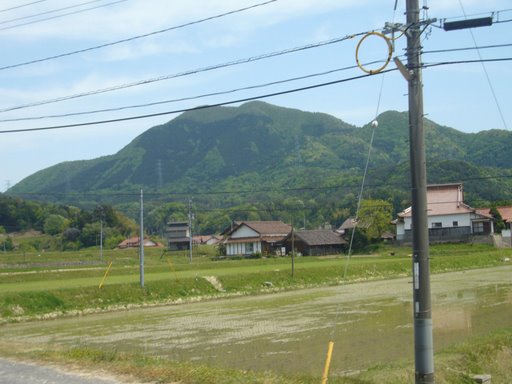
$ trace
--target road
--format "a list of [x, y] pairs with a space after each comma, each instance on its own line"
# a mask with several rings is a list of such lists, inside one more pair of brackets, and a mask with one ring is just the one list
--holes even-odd
[[94, 375], [89, 373], [71, 373], [65, 372], [56, 367], [38, 365], [36, 364], [19, 362], [0, 358], [0, 384], [90, 384], [121, 384], [121, 382], [114, 379], [100, 377], [101, 374]]

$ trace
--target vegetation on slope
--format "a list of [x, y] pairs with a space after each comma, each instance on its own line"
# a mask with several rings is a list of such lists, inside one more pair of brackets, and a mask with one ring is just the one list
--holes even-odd
[[[297, 217], [306, 216], [307, 227], [313, 228], [328, 222], [337, 226], [355, 211], [373, 126], [354, 127], [329, 115], [284, 108], [257, 101], [244, 104], [239, 107], [219, 107], [185, 113], [165, 124], [151, 128], [115, 154], [92, 160], [63, 163], [38, 172], [12, 187], [7, 193], [31, 198], [92, 208], [99, 203], [117, 207], [131, 217], [137, 217], [140, 188], [144, 189], [146, 204], [151, 215], [161, 215], [161, 210], [167, 210], [169, 215], [182, 216], [188, 214], [188, 200], [192, 197], [199, 233], [220, 231], [233, 220], [252, 219], [276, 219], [289, 220], [293, 211]], [[467, 203], [478, 208], [512, 200], [512, 171], [507, 160], [508, 149], [512, 144], [512, 133], [496, 130], [468, 134], [425, 120], [425, 128], [429, 183], [464, 182]], [[379, 116], [364, 194], [365, 198], [385, 200], [391, 202], [395, 214], [409, 205], [409, 179], [408, 119], [405, 113], [388, 111]], [[162, 231], [161, 224], [152, 225], [154, 231]], [[176, 204], [172, 213], [166, 204]]]

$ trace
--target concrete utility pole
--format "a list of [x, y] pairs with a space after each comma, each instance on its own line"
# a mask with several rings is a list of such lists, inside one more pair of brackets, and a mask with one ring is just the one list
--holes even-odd
[[189, 262], [192, 263], [192, 248], [193, 244], [192, 237], [192, 201], [193, 200], [189, 199], [188, 210], [188, 216], [189, 236]]
[[423, 123], [423, 104], [420, 38], [421, 34], [419, 18], [420, 9], [418, 0], [406, 0], [407, 38], [407, 54], [409, 113], [410, 157], [412, 197], [412, 229], [413, 251], [413, 295], [414, 317], [415, 365], [415, 384], [427, 384], [434, 383], [434, 372], [432, 322], [430, 284], [429, 249], [428, 219], [427, 208], [427, 189], [426, 162]]
[[100, 221], [100, 260], [103, 261], [103, 218], [101, 218]]
[[139, 239], [140, 247], [140, 259], [139, 257], [140, 265], [140, 286], [144, 288], [144, 233], [143, 212], [143, 191], [141, 188], [140, 201], [140, 235]]

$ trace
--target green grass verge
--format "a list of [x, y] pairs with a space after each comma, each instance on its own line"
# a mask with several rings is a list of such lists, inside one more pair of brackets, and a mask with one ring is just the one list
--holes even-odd
[[[144, 356], [139, 354], [123, 353], [113, 349], [96, 349], [80, 347], [65, 349], [54, 348], [50, 350], [35, 349], [27, 350], [26, 346], [3, 344], [0, 348], [0, 354], [13, 358], [41, 361], [72, 368], [77, 366], [94, 371], [108, 372], [113, 375], [127, 377], [138, 382], [194, 384], [232, 384], [236, 383], [273, 384], [317, 384], [321, 378], [306, 375], [296, 376], [278, 374], [270, 372], [256, 372], [244, 370], [228, 369], [211, 366], [172, 361], [162, 358]], [[435, 355], [435, 379], [437, 384], [467, 384], [474, 383], [473, 375], [486, 373], [491, 374], [493, 384], [507, 384], [512, 376], [512, 366], [510, 362], [512, 355], [512, 329], [504, 329], [484, 337], [472, 339], [448, 348]], [[348, 377], [329, 377], [329, 383], [340, 384], [408, 384], [414, 381], [414, 365], [412, 361], [402, 361], [373, 367]]]
[[[133, 305], [153, 304], [215, 298], [220, 296], [257, 294], [269, 291], [294, 289], [338, 284], [343, 281], [359, 281], [407, 276], [411, 274], [411, 260], [404, 248], [392, 249], [395, 256], [389, 256], [391, 248], [382, 248], [380, 254], [353, 257], [349, 260], [340, 257], [332, 258], [300, 257], [295, 260], [294, 276], [291, 275], [291, 258], [272, 258], [268, 259], [212, 261], [210, 257], [198, 257], [190, 264], [185, 255], [168, 258], [149, 253], [145, 276], [145, 288], [140, 287], [138, 266], [133, 265], [135, 257], [132, 251], [128, 253], [120, 252], [115, 260], [111, 271], [100, 290], [99, 285], [106, 270], [106, 264], [99, 268], [76, 269], [65, 267], [52, 270], [29, 269], [22, 272], [3, 272], [0, 287], [0, 320], [5, 322], [22, 318], [56, 316], [91, 311], [102, 311]], [[435, 273], [458, 270], [503, 265], [504, 252], [487, 246], [453, 246], [449, 245], [431, 248], [431, 271]], [[222, 285], [222, 290], [216, 289], [201, 276], [215, 276]], [[60, 258], [66, 260], [67, 254], [63, 253]], [[56, 260], [54, 255], [49, 255], [52, 261]], [[345, 267], [347, 272], [344, 280]]]

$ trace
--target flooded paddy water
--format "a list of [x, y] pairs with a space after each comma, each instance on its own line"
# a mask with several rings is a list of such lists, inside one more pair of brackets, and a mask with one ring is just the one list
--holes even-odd
[[[329, 339], [335, 342], [331, 370], [332, 376], [399, 359], [412, 359], [414, 347], [413, 343], [412, 290], [410, 277], [391, 280], [377, 281], [256, 296], [225, 299], [199, 303], [154, 307], [54, 320], [3, 325], [1, 329], [0, 341], [4, 340], [47, 345], [83, 346], [141, 353], [150, 356], [159, 356], [182, 361], [195, 361], [224, 367], [281, 372], [321, 375]], [[484, 335], [492, 331], [512, 326], [512, 265], [496, 268], [432, 275], [432, 294], [434, 333], [434, 342], [436, 350], [474, 336]]]

